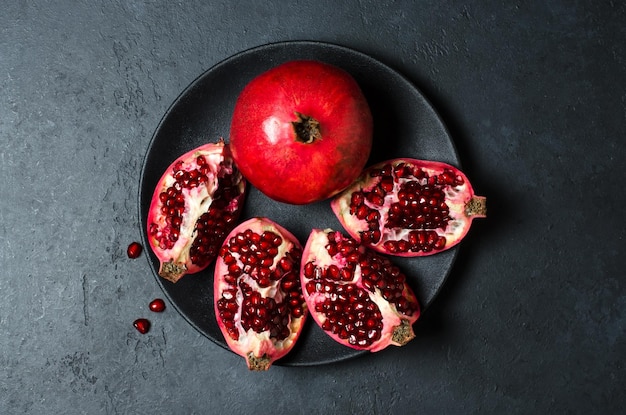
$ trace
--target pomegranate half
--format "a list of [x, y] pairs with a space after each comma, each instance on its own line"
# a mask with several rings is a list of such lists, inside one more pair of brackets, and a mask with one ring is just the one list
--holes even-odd
[[214, 305], [217, 322], [229, 347], [236, 353], [245, 358], [248, 366], [252, 370], [267, 370], [273, 362], [287, 354], [294, 346], [308, 314], [306, 304], [303, 297], [299, 277], [299, 272], [302, 248], [297, 239], [286, 229], [267, 218], [256, 218], [247, 220], [239, 225], [229, 234], [220, 250], [215, 269], [214, 280]]
[[204, 269], [214, 260], [225, 237], [234, 228], [243, 203], [246, 185], [242, 175], [235, 166], [228, 147], [221, 140], [217, 143], [209, 143], [183, 154], [172, 163], [161, 177], [154, 191], [147, 219], [147, 234], [150, 247], [160, 261], [159, 275], [173, 283], [186, 274], [196, 273]]
[[373, 122], [369, 106], [359, 86], [352, 76], [338, 67], [317, 61], [300, 60], [284, 63], [265, 72], [255, 78], [242, 90], [235, 104], [230, 131], [230, 144], [235, 161], [246, 179], [263, 193], [274, 200], [292, 204], [305, 204], [329, 198], [351, 184], [364, 168], [370, 154], [372, 143]]
[[350, 235], [377, 251], [393, 255], [410, 257], [430, 255], [450, 248], [460, 242], [468, 231], [473, 219], [486, 216], [486, 198], [475, 194], [467, 177], [455, 167], [441, 162], [402, 158], [382, 162], [366, 169], [354, 183], [331, 201], [332, 210]]
[[304, 296], [312, 316], [318, 325], [332, 338], [338, 342], [351, 348], [375, 352], [383, 349], [390, 345], [402, 346], [415, 337], [412, 326], [420, 314], [420, 306], [403, 273], [388, 258], [373, 251], [351, 238], [329, 229], [324, 230], [313, 229], [307, 241], [302, 257], [300, 277]]

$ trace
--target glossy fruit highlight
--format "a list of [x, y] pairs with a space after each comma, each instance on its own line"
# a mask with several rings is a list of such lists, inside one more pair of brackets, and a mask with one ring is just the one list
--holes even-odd
[[327, 334], [340, 343], [353, 348], [375, 352], [381, 350], [390, 345], [402, 346], [415, 337], [412, 326], [420, 314], [420, 306], [403, 273], [387, 258], [367, 248], [351, 238], [329, 229], [325, 230], [314, 229], [308, 239], [304, 249], [300, 274], [304, 297], [315, 321]]
[[290, 204], [304, 204], [326, 199], [336, 194], [354, 181], [365, 165], [371, 150], [373, 125], [372, 116], [367, 102], [357, 82], [343, 69], [321, 62], [304, 60], [287, 62], [271, 69], [255, 78], [243, 89], [235, 105], [230, 132], [230, 144], [235, 161], [243, 174], [253, 185], [270, 198]]
[[379, 252], [406, 257], [431, 255], [448, 249], [459, 243], [467, 233], [473, 219], [486, 216], [486, 198], [475, 195], [469, 180], [460, 170], [446, 163], [405, 158], [386, 161], [366, 169], [354, 183], [331, 201], [332, 209], [348, 233], [356, 239]]
[[293, 348], [300, 333], [308, 313], [302, 293], [298, 274], [302, 251], [301, 245], [291, 233], [281, 226], [266, 218], [252, 218], [240, 224], [229, 234], [220, 250], [215, 269], [214, 282], [214, 305], [217, 322], [230, 349], [245, 358], [248, 366], [252, 370], [267, 370], [274, 361], [284, 356]]
[[234, 228], [243, 203], [245, 191], [245, 181], [233, 162], [228, 146], [221, 142], [205, 144], [181, 156], [170, 165], [159, 181], [154, 192], [147, 219], [147, 233], [150, 247], [160, 261], [159, 276], [176, 283], [185, 274], [196, 273], [204, 269], [214, 260], [225, 237]]

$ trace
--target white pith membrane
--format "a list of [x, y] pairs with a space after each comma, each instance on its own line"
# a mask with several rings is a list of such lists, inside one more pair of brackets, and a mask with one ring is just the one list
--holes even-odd
[[[355, 267], [352, 281], [330, 281], [334, 284], [341, 285], [353, 284], [367, 293], [372, 301], [376, 303], [383, 317], [383, 326], [380, 339], [373, 342], [367, 349], [374, 352], [384, 349], [389, 344], [400, 345], [391, 340], [394, 333], [394, 329], [402, 324], [403, 320], [407, 320], [411, 324], [416, 321], [419, 314], [407, 316], [398, 312], [393, 304], [385, 299], [377, 287], [373, 292], [364, 286], [361, 279], [361, 267], [358, 263]], [[312, 261], [318, 267], [325, 269], [332, 264], [341, 268], [346, 266], [347, 262], [339, 253], [332, 258], [325, 247], [329, 242], [327, 233], [335, 231], [328, 229], [315, 229], [311, 232], [304, 251], [305, 255], [302, 259], [302, 265]], [[310, 295], [304, 286], [308, 280], [302, 272], [301, 277], [303, 281], [303, 293], [313, 318], [321, 328], [327, 317], [324, 313], [315, 311], [314, 304], [322, 302], [327, 298], [334, 300], [335, 293], [326, 293], [314, 292]], [[346, 343], [345, 339], [340, 339], [338, 335], [325, 331], [330, 336], [341, 343]], [[361, 346], [356, 348], [365, 348]]]
[[[177, 259], [182, 263], [188, 258], [189, 250], [195, 238], [195, 234], [194, 227], [199, 217], [208, 210], [213, 200], [213, 195], [217, 187], [217, 173], [213, 168], [207, 174], [208, 180], [202, 185], [191, 189], [183, 188], [182, 193], [185, 198], [185, 214], [179, 232], [180, 236], [171, 249], [164, 250], [172, 260]], [[202, 155], [210, 162], [221, 162], [224, 158], [219, 154], [208, 154], [199, 152], [194, 156], [194, 163], [186, 163], [182, 166], [184, 170], [190, 171], [198, 168], [195, 157]], [[174, 184], [176, 180], [170, 174], [164, 182], [161, 191], [164, 191]], [[161, 230], [168, 226], [164, 216], [159, 216], [160, 221], [155, 221]], [[159, 208], [163, 205], [159, 202]]]
[[[243, 281], [255, 291], [259, 292], [263, 298], [273, 298], [278, 306], [285, 298], [285, 293], [280, 286], [282, 280], [272, 281], [268, 287], [260, 287], [257, 281], [250, 275], [244, 272], [238, 277], [236, 287], [232, 286], [225, 281], [223, 276], [228, 274], [228, 267], [221, 256], [218, 256], [215, 270], [214, 303], [223, 298], [231, 300], [230, 294], [225, 295], [224, 291], [236, 288], [235, 296], [238, 308], [233, 319], [238, 322], [236, 326], [239, 334], [239, 340], [232, 339], [218, 317], [219, 326], [227, 343], [231, 349], [246, 359], [248, 365], [251, 369], [258, 364], [252, 361], [266, 359], [270, 354], [273, 361], [285, 355], [292, 349], [299, 334], [307, 314], [306, 304], [303, 304], [303, 316], [295, 318], [289, 313], [289, 335], [281, 340], [270, 337], [270, 331], [256, 332], [252, 327], [245, 331], [241, 323], [244, 295], [239, 285], [239, 281]], [[260, 235], [265, 231], [269, 231], [281, 236], [282, 242], [270, 268], [273, 271], [285, 254], [293, 249], [295, 237], [283, 229], [267, 223], [260, 219], [254, 218], [241, 224], [234, 229], [225, 240], [226, 245], [230, 238], [243, 231], [249, 229]], [[243, 270], [244, 266], [240, 259], [241, 255], [236, 252], [230, 252], [236, 259], [238, 264]], [[295, 283], [299, 283], [298, 270], [298, 264], [294, 264], [294, 268], [292, 272], [296, 273]], [[215, 309], [216, 316], [220, 316], [216, 304]], [[260, 369], [268, 369], [264, 367]]]
[[[385, 242], [391, 240], [395, 241], [408, 240], [409, 233], [413, 231], [434, 231], [440, 236], [444, 236], [448, 242], [447, 248], [451, 247], [450, 240], [458, 243], [467, 232], [471, 221], [466, 212], [466, 203], [474, 196], [467, 179], [462, 173], [456, 172], [463, 180], [463, 184], [454, 186], [448, 185], [443, 187], [450, 218], [445, 229], [439, 228], [430, 229], [426, 228], [411, 229], [395, 227], [385, 229], [379, 242], [372, 244], [373, 248], [380, 250]], [[351, 194], [360, 191], [369, 192], [381, 183], [382, 177], [369, 177], [369, 170], [380, 168], [386, 164], [390, 164], [394, 167], [400, 163], [415, 165], [406, 159], [395, 163], [385, 162], [368, 169], [356, 182], [337, 197], [331, 203], [336, 214], [341, 216], [346, 228], [355, 239], [360, 240], [360, 232], [369, 230], [367, 221], [350, 213]], [[386, 193], [384, 206], [375, 205], [365, 198], [364, 203], [368, 208], [376, 210], [380, 213], [379, 229], [384, 229], [384, 225], [388, 220], [388, 215], [391, 205], [399, 201], [398, 192], [402, 185], [410, 181], [416, 181], [423, 185], [427, 184], [427, 178], [419, 179], [413, 176], [409, 177], [398, 177], [393, 172], [394, 186], [393, 191]], [[419, 166], [430, 177], [441, 173], [444, 169], [435, 169]], [[443, 163], [429, 162], [436, 165]]]
[[[149, 234], [150, 244], [162, 263], [161, 269], [166, 271], [160, 272], [165, 278], [175, 281], [180, 277], [179, 273], [192, 273], [197, 272], [204, 268], [193, 265], [190, 261], [190, 250], [198, 233], [195, 229], [196, 223], [201, 216], [208, 211], [218, 186], [218, 175], [222, 177], [233, 174], [234, 170], [232, 160], [225, 158], [225, 148], [222, 140], [221, 142], [207, 144], [183, 155], [173, 162], [162, 177], [153, 195], [155, 206], [151, 206], [148, 219], [148, 226], [156, 225], [159, 231], [154, 235]], [[172, 227], [166, 222], [166, 216], [159, 213], [163, 205], [158, 196], [176, 182], [171, 170], [180, 163], [180, 170], [187, 171], [199, 170], [199, 166], [196, 159], [200, 156], [204, 156], [206, 169], [203, 173], [208, 179], [196, 187], [180, 189], [184, 199], [184, 210], [178, 238], [172, 247], [168, 249], [161, 246], [159, 240], [164, 237], [168, 237]], [[226, 209], [232, 212], [236, 210], [239, 198], [233, 198]], [[244, 182], [240, 179], [237, 186], [242, 194], [244, 190]], [[169, 273], [174, 276], [165, 276]], [[187, 264], [191, 264], [188, 268]]]

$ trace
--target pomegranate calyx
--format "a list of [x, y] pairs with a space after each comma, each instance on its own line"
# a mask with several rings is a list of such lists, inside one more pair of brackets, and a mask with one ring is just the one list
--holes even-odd
[[465, 208], [465, 214], [469, 217], [486, 217], [487, 210], [486, 203], [486, 197], [480, 196], [474, 196], [466, 203]]
[[271, 359], [266, 355], [259, 357], [255, 356], [253, 351], [248, 353], [246, 358], [249, 369], [253, 371], [264, 371], [268, 370], [272, 363], [272, 359]]
[[296, 141], [306, 144], [310, 144], [317, 140], [321, 139], [320, 123], [312, 117], [302, 114], [298, 112], [294, 112], [297, 117], [297, 120], [292, 122], [296, 138]]
[[410, 341], [415, 338], [415, 335], [412, 327], [411, 322], [405, 319], [402, 319], [400, 325], [396, 326], [393, 331], [392, 338], [392, 342], [398, 346], [402, 346], [406, 344]]
[[164, 278], [174, 283], [178, 281], [187, 271], [188, 269], [186, 265], [182, 263], [176, 263], [173, 261], [166, 261], [168, 262], [163, 262], [159, 271], [159, 275]]

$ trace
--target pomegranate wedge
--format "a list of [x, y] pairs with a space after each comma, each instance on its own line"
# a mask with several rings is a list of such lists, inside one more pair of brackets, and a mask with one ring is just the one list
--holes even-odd
[[414, 338], [412, 325], [420, 316], [420, 306], [403, 273], [387, 258], [367, 248], [351, 238], [329, 229], [325, 230], [314, 229], [310, 235], [304, 249], [300, 274], [304, 297], [315, 321], [328, 335], [338, 342], [352, 348], [375, 352], [383, 349], [390, 345], [402, 346]]
[[284, 356], [293, 348], [300, 333], [308, 313], [299, 282], [299, 270], [302, 248], [300, 244], [292, 234], [281, 226], [266, 218], [252, 218], [238, 225], [229, 235], [220, 250], [216, 265], [214, 279], [214, 305], [217, 322], [230, 349], [245, 358], [248, 366], [252, 370], [267, 370], [274, 361]]
[[149, 210], [147, 222], [148, 241], [152, 250], [161, 262], [159, 276], [176, 283], [185, 274], [196, 273], [204, 269], [214, 260], [225, 237], [234, 227], [242, 206], [245, 192], [245, 181], [235, 166], [228, 148], [221, 139], [219, 142], [206, 144], [182, 155], [171, 164], [160, 179], [155, 189]]
[[331, 206], [336, 216], [351, 236], [377, 251], [391, 255], [412, 257], [430, 255], [450, 248], [460, 242], [468, 232], [473, 219], [486, 216], [486, 197], [476, 196], [468, 179], [461, 171], [445, 163], [404, 158], [386, 161], [366, 169], [354, 183], [331, 201]]

